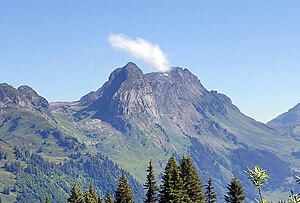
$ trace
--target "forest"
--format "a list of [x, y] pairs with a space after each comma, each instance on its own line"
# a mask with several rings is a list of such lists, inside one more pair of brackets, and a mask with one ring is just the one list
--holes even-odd
[[[145, 195], [143, 198], [144, 203], [217, 203], [219, 198], [217, 198], [214, 188], [212, 178], [209, 178], [207, 184], [203, 185], [191, 158], [183, 156], [178, 165], [174, 157], [169, 158], [162, 177], [161, 185], [158, 187], [151, 160], [149, 161], [149, 165], [146, 171], [146, 180], [144, 185]], [[70, 194], [66, 201], [69, 203], [133, 203], [135, 202], [132, 191], [125, 174], [123, 171], [119, 179], [117, 190], [113, 194], [111, 190], [103, 197], [96, 192], [93, 181], [90, 182], [88, 189], [83, 193], [76, 182], [71, 190]], [[248, 169], [245, 172], [248, 176], [249, 181], [253, 182], [253, 186], [257, 188], [257, 194], [258, 198], [254, 200], [258, 203], [268, 203], [269, 201], [263, 198], [262, 191], [263, 186], [268, 183], [269, 176], [266, 171], [258, 166], [253, 167], [255, 168]], [[227, 193], [222, 198], [226, 203], [238, 203], [247, 202], [243, 187], [236, 175], [227, 186]], [[290, 196], [285, 200], [279, 200], [278, 203], [300, 203], [300, 195], [291, 190]], [[51, 203], [51, 199], [46, 196], [45, 203]], [[297, 183], [300, 184], [300, 176], [296, 176]]]

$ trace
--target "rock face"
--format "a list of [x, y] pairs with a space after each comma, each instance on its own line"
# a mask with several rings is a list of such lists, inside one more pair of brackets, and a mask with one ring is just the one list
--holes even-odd
[[146, 78], [152, 87], [159, 114], [168, 117], [178, 125], [185, 127], [185, 130], [191, 130], [194, 126], [196, 121], [206, 118], [209, 114], [214, 115], [221, 115], [228, 114], [225, 105], [227, 105], [237, 110], [237, 108], [233, 106], [229, 98], [214, 91], [209, 92], [205, 89], [196, 76], [192, 74], [189, 70], [180, 68], [174, 68], [168, 73], [158, 73], [160, 72], [146, 74]]
[[88, 115], [90, 115], [86, 112], [96, 112], [91, 118], [97, 118], [110, 123], [119, 130], [123, 131], [126, 126], [124, 119], [130, 119], [131, 117], [142, 118], [153, 120], [158, 119], [159, 117], [158, 111], [156, 106], [152, 88], [141, 70], [133, 63], [129, 63], [122, 68], [119, 68], [112, 72], [108, 81], [104, 84], [102, 88], [83, 97], [82, 96], [81, 102], [90, 104], [87, 108], [81, 111], [77, 114], [75, 114], [75, 118], [79, 119]]
[[196, 76], [193, 75], [189, 70], [180, 68], [173, 68], [170, 72], [166, 73], [155, 72], [155, 73], [144, 74], [135, 64], [130, 62], [126, 66], [119, 68], [112, 72], [108, 80], [101, 88], [82, 97], [80, 101], [83, 107], [84, 105], [88, 106], [74, 115], [75, 119], [80, 120], [87, 117], [96, 118], [100, 119], [111, 124], [119, 130], [124, 131], [129, 122], [125, 119], [135, 118], [154, 123], [158, 123], [164, 117], [170, 118], [178, 125], [187, 126], [186, 131], [194, 127], [194, 122], [202, 119], [209, 114], [215, 115], [220, 114], [226, 114], [227, 112], [225, 105], [228, 105], [237, 110], [231, 103], [230, 99], [226, 96], [213, 91], [209, 92], [205, 89]]
[[[268, 122], [268, 126], [275, 128], [281, 132], [287, 135], [292, 135], [296, 138], [294, 139], [300, 140], [300, 103], [298, 104], [286, 112], [280, 115], [276, 118]], [[296, 152], [299, 154], [300, 154], [298, 151]]]
[[[127, 65], [112, 72], [108, 80], [101, 88], [82, 97], [79, 103], [83, 108], [72, 116], [78, 121], [98, 119], [118, 130], [125, 137], [120, 137], [120, 134], [114, 136], [114, 140], [120, 139], [126, 146], [121, 149], [114, 148], [115, 159], [122, 165], [118, 157], [124, 154], [123, 149], [128, 149], [127, 156], [132, 158], [127, 161], [137, 162], [141, 166], [140, 160], [149, 158], [149, 154], [157, 154], [151, 158], [159, 163], [163, 163], [167, 157], [174, 154], [179, 157], [189, 151], [204, 178], [213, 177], [217, 180], [216, 185], [219, 191], [224, 191], [224, 187], [233, 175], [239, 175], [247, 189], [252, 188], [243, 172], [248, 167], [256, 165], [265, 166], [272, 176], [277, 178], [270, 181], [269, 187], [270, 191], [282, 183], [286, 177], [292, 176], [290, 165], [283, 157], [291, 155], [277, 153], [278, 145], [283, 137], [273, 129], [248, 117], [241, 113], [228, 97], [215, 91], [207, 91], [196, 76], [192, 74], [189, 70], [176, 67], [166, 74], [158, 72], [145, 74], [133, 63], [128, 63]], [[97, 126], [89, 126], [87, 121], [85, 125], [86, 131], [89, 136], [98, 134], [95, 130]], [[104, 141], [94, 141], [93, 143], [101, 147], [102, 151], [110, 151]], [[285, 137], [291, 145], [295, 146], [294, 139]], [[137, 169], [127, 166], [129, 171], [136, 173]], [[282, 170], [278, 171], [278, 164], [282, 166]], [[120, 155], [116, 155], [119, 149]], [[106, 137], [101, 140], [110, 138]]]
[[284, 113], [280, 115], [276, 118], [267, 123], [269, 124], [267, 125], [274, 126], [281, 126], [292, 125], [298, 123], [300, 123], [300, 103], [299, 103], [287, 112]]
[[44, 98], [38, 95], [31, 87], [27, 86], [21, 86], [17, 89], [5, 83], [1, 83], [3, 84], [0, 84], [0, 107], [3, 111], [4, 109], [17, 108], [23, 108], [45, 112], [49, 111], [49, 105], [48, 101]]
[[[225, 194], [226, 186], [234, 175], [238, 176], [243, 182], [249, 197], [254, 193], [253, 189], [244, 172], [249, 167], [259, 165], [268, 171], [272, 178], [266, 188], [270, 194], [275, 190], [286, 191], [291, 187], [285, 180], [292, 177], [295, 169], [300, 168], [299, 156], [300, 152], [300, 141], [286, 131], [284, 134], [270, 126], [257, 122], [240, 112], [227, 96], [216, 92], [206, 90], [198, 78], [188, 70], [176, 67], [165, 73], [158, 72], [145, 74], [133, 63], [128, 64], [112, 72], [108, 80], [101, 88], [82, 97], [79, 101], [50, 103], [50, 109], [48, 102], [29, 87], [23, 86], [17, 89], [5, 84], [0, 85], [0, 110], [6, 110], [6, 114], [2, 121], [2, 130], [6, 132], [8, 123], [18, 127], [19, 134], [17, 138], [27, 139], [23, 136], [25, 125], [28, 131], [32, 132], [32, 137], [36, 137], [36, 128], [41, 125], [41, 118], [37, 113], [50, 111], [53, 115], [53, 129], [59, 129], [67, 135], [73, 137], [68, 141], [72, 142], [73, 138], [93, 152], [100, 152], [131, 173], [142, 183], [144, 179], [144, 171], [151, 157], [158, 173], [162, 171], [168, 158], [174, 155], [178, 160], [183, 155], [190, 154], [196, 165], [204, 181], [210, 177], [214, 178], [216, 188], [220, 195]], [[14, 115], [15, 119], [10, 118], [9, 110], [20, 108], [32, 110], [36, 118], [33, 123], [29, 121], [33, 116], [21, 116], [26, 122], [19, 119], [20, 115]], [[289, 117], [287, 124], [297, 122], [299, 105], [289, 112], [293, 115]], [[14, 129], [7, 136], [16, 137]], [[44, 130], [48, 123], [42, 125]], [[36, 143], [33, 147], [39, 147]]]

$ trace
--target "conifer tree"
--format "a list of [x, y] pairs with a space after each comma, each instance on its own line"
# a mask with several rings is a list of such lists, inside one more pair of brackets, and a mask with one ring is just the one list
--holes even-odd
[[88, 191], [86, 191], [84, 195], [84, 199], [85, 203], [97, 203], [98, 201], [98, 197], [95, 190], [93, 181], [91, 181], [90, 184]]
[[51, 202], [50, 198], [46, 197], [45, 199], [45, 203], [51, 203]]
[[97, 203], [103, 203], [103, 200], [101, 196], [99, 194], [97, 198]]
[[192, 159], [189, 157], [183, 157], [180, 164], [181, 176], [183, 183], [183, 189], [187, 194], [190, 199], [193, 203], [204, 203], [205, 201], [205, 195], [202, 188], [202, 184], [197, 172], [197, 170], [192, 162]]
[[182, 180], [180, 176], [180, 170], [173, 156], [168, 161], [167, 165], [166, 165], [163, 178], [160, 192], [160, 196], [159, 203], [180, 202], [191, 202], [191, 201], [188, 197], [188, 196], [183, 189], [183, 184]]
[[124, 172], [122, 172], [122, 174], [119, 180], [118, 189], [117, 187], [116, 196], [116, 203], [134, 203], [133, 194], [130, 186], [127, 180], [126, 176]]
[[112, 194], [109, 192], [108, 192], [105, 198], [105, 203], [114, 203], [114, 200]]
[[153, 171], [152, 162], [151, 160], [150, 160], [148, 168], [146, 170], [148, 173], [146, 177], [146, 183], [144, 185], [145, 190], [147, 191], [146, 193], [146, 197], [144, 198], [144, 202], [147, 203], [153, 203], [157, 202], [157, 194], [158, 188], [156, 184], [155, 176]]
[[205, 198], [206, 203], [216, 203], [216, 195], [214, 191], [214, 188], [212, 184], [212, 180], [211, 178], [208, 180], [208, 184], [206, 186], [206, 200]]
[[71, 193], [68, 199], [67, 198], [68, 203], [82, 203], [84, 202], [81, 195], [82, 193], [80, 189], [78, 187], [76, 183], [75, 183], [71, 191]]
[[244, 190], [241, 183], [237, 177], [234, 177], [231, 181], [227, 188], [228, 190], [227, 195], [224, 196], [225, 202], [232, 203], [241, 203], [243, 202], [245, 198], [244, 194]]

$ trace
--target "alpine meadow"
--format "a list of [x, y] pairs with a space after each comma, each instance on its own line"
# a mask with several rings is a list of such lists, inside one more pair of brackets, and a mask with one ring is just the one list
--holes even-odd
[[299, 91], [300, 59], [300, 2], [296, 0], [285, 2], [269, 0], [263, 1], [195, 1], [157, 1], [78, 1], [62, 0], [42, 1], [32, 0], [15, 2], [3, 0], [0, 5], [0, 203], [212, 203], [300, 203], [300, 96]]

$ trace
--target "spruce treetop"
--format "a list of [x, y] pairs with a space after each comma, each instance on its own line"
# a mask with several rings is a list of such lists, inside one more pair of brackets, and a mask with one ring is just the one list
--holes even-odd
[[182, 180], [183, 182], [183, 188], [184, 190], [187, 194], [192, 202], [197, 203], [201, 203], [205, 202], [205, 194], [203, 193], [202, 184], [197, 172], [197, 170], [193, 163], [191, 158], [189, 156], [187, 157], [183, 157], [181, 160], [180, 167]]
[[208, 203], [216, 203], [216, 195], [214, 191], [214, 188], [212, 184], [212, 180], [213, 179], [209, 178], [208, 183], [206, 186], [206, 197], [205, 201]]
[[146, 180], [145, 184], [143, 185], [146, 191], [146, 197], [144, 198], [144, 202], [147, 203], [155, 203], [157, 200], [157, 195], [158, 187], [157, 187], [154, 173], [152, 163], [152, 162], [150, 159], [148, 168], [146, 170], [147, 173]]
[[116, 203], [134, 203], [133, 194], [130, 186], [127, 180], [126, 176], [124, 172], [122, 172], [121, 177], [120, 176], [118, 187], [116, 193]]
[[242, 187], [242, 185], [238, 178], [235, 176], [231, 181], [227, 188], [228, 190], [227, 195], [224, 196], [225, 202], [232, 203], [242, 203], [244, 200], [245, 199], [244, 190]]
[[67, 198], [68, 203], [82, 203], [84, 202], [81, 195], [82, 195], [82, 193], [80, 189], [79, 188], [76, 183], [75, 183], [71, 191], [71, 193], [68, 199]]

